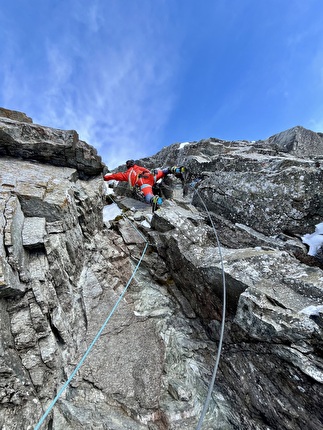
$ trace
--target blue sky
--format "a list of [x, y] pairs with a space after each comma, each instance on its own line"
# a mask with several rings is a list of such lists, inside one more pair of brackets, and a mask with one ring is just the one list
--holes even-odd
[[104, 162], [112, 169], [127, 159], [148, 156], [173, 143], [197, 140], [210, 137], [232, 140], [238, 139], [253, 140], [263, 139], [297, 125], [323, 132], [323, 0], [8, 0], [2, 0], [0, 14], [1, 57], [0, 66], [0, 107], [26, 112], [36, 123], [56, 128], [77, 130], [81, 139], [96, 147]]

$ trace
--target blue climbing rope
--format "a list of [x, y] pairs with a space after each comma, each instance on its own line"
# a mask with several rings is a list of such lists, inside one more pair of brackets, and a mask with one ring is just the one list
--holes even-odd
[[[146, 241], [145, 246], [141, 256], [134, 270], [125, 287], [111, 311], [90, 345], [73, 371], [70, 376], [60, 389], [56, 396], [51, 403], [33, 430], [39, 430], [41, 426], [55, 405], [78, 371], [81, 367], [97, 341], [114, 313], [126, 292], [140, 265], [147, 250], [149, 243], [140, 231], [133, 225], [132, 225], [138, 233]], [[209, 218], [216, 237], [217, 244], [219, 251], [221, 261], [223, 285], [223, 307], [221, 329], [217, 355], [211, 380], [209, 385], [208, 392], [200, 418], [196, 430], [200, 430], [210, 403], [211, 398], [221, 354], [222, 346], [224, 335], [226, 304], [226, 293], [225, 276], [223, 260], [220, 243], [215, 226], [206, 205], [205, 204], [197, 189], [195, 191], [200, 199], [203, 206]], [[126, 216], [126, 218], [131, 224], [130, 220]]]
[[[87, 357], [95, 344], [114, 313], [127, 290], [139, 267], [142, 261], [147, 249], [149, 244], [146, 239], [135, 226], [133, 226], [140, 236], [143, 237], [146, 243], [144, 249], [138, 262], [133, 272], [126, 285], [112, 309], [110, 313], [103, 324], [90, 345], [73, 371], [68, 379], [61, 388], [35, 427], [34, 430], [39, 430], [41, 426], [52, 409], [72, 380], [77, 372], [81, 367]], [[126, 218], [129, 222], [128, 218]]]
[[221, 327], [218, 348], [216, 359], [211, 380], [209, 386], [207, 395], [200, 417], [196, 430], [201, 430], [204, 419], [208, 409], [212, 394], [215, 382], [217, 372], [220, 360], [221, 353], [224, 335], [225, 324], [226, 304], [226, 290], [225, 275], [224, 266], [220, 243], [217, 232], [212, 219], [210, 215], [209, 211], [196, 187], [195, 191], [199, 198], [210, 220], [213, 230], [215, 234], [221, 262], [222, 277], [223, 289], [223, 306]]

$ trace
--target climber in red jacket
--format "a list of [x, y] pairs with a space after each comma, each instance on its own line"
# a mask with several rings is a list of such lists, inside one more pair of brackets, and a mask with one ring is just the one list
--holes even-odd
[[122, 181], [128, 181], [131, 188], [137, 185], [145, 196], [145, 202], [154, 206], [160, 206], [162, 203], [162, 199], [158, 196], [154, 196], [152, 187], [158, 180], [164, 177], [170, 173], [179, 174], [183, 171], [183, 168], [179, 168], [175, 167], [163, 169], [157, 169], [152, 172], [144, 167], [136, 165], [134, 160], [127, 160], [126, 163], [127, 170], [125, 172], [121, 172], [109, 174], [104, 175], [104, 180], [107, 181], [113, 180]]

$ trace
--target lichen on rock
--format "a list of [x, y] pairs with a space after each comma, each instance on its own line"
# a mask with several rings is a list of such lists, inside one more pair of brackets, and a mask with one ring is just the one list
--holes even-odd
[[[323, 279], [320, 259], [310, 255], [301, 237], [322, 221], [322, 170], [318, 159], [322, 157], [321, 136], [299, 128], [279, 134], [264, 142], [230, 142], [214, 138], [171, 145], [153, 156], [139, 161], [149, 169], [170, 165], [186, 165], [187, 173], [184, 181], [168, 175], [161, 188], [166, 197], [163, 206], [152, 215], [150, 207], [132, 199], [131, 193], [120, 186], [115, 187], [114, 204], [122, 209], [107, 222], [104, 216], [108, 201], [102, 176], [103, 165], [94, 148], [79, 140], [76, 132], [57, 130], [33, 124], [24, 115], [13, 117], [4, 112], [0, 124], [0, 428], [33, 429], [50, 403], [80, 361], [118, 300], [138, 264], [147, 241], [149, 246], [124, 297], [85, 361], [49, 414], [42, 427], [53, 429], [170, 430], [195, 429], [205, 401], [218, 347], [223, 311], [224, 285], [227, 302], [224, 337], [216, 382], [204, 425], [211, 429], [291, 429], [319, 429], [323, 422], [322, 407], [322, 301]], [[312, 158], [310, 145], [316, 147]], [[220, 241], [220, 251], [214, 227]]]

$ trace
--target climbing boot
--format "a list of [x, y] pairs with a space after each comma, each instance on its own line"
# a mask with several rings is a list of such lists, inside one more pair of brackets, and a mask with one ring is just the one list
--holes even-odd
[[183, 179], [183, 174], [184, 174], [186, 170], [184, 166], [174, 166], [170, 168], [170, 174], [171, 172], [174, 176], [178, 178]]
[[154, 212], [156, 210], [161, 206], [163, 202], [162, 198], [157, 195], [155, 195], [155, 196], [151, 198], [150, 202], [152, 207], [152, 211]]

